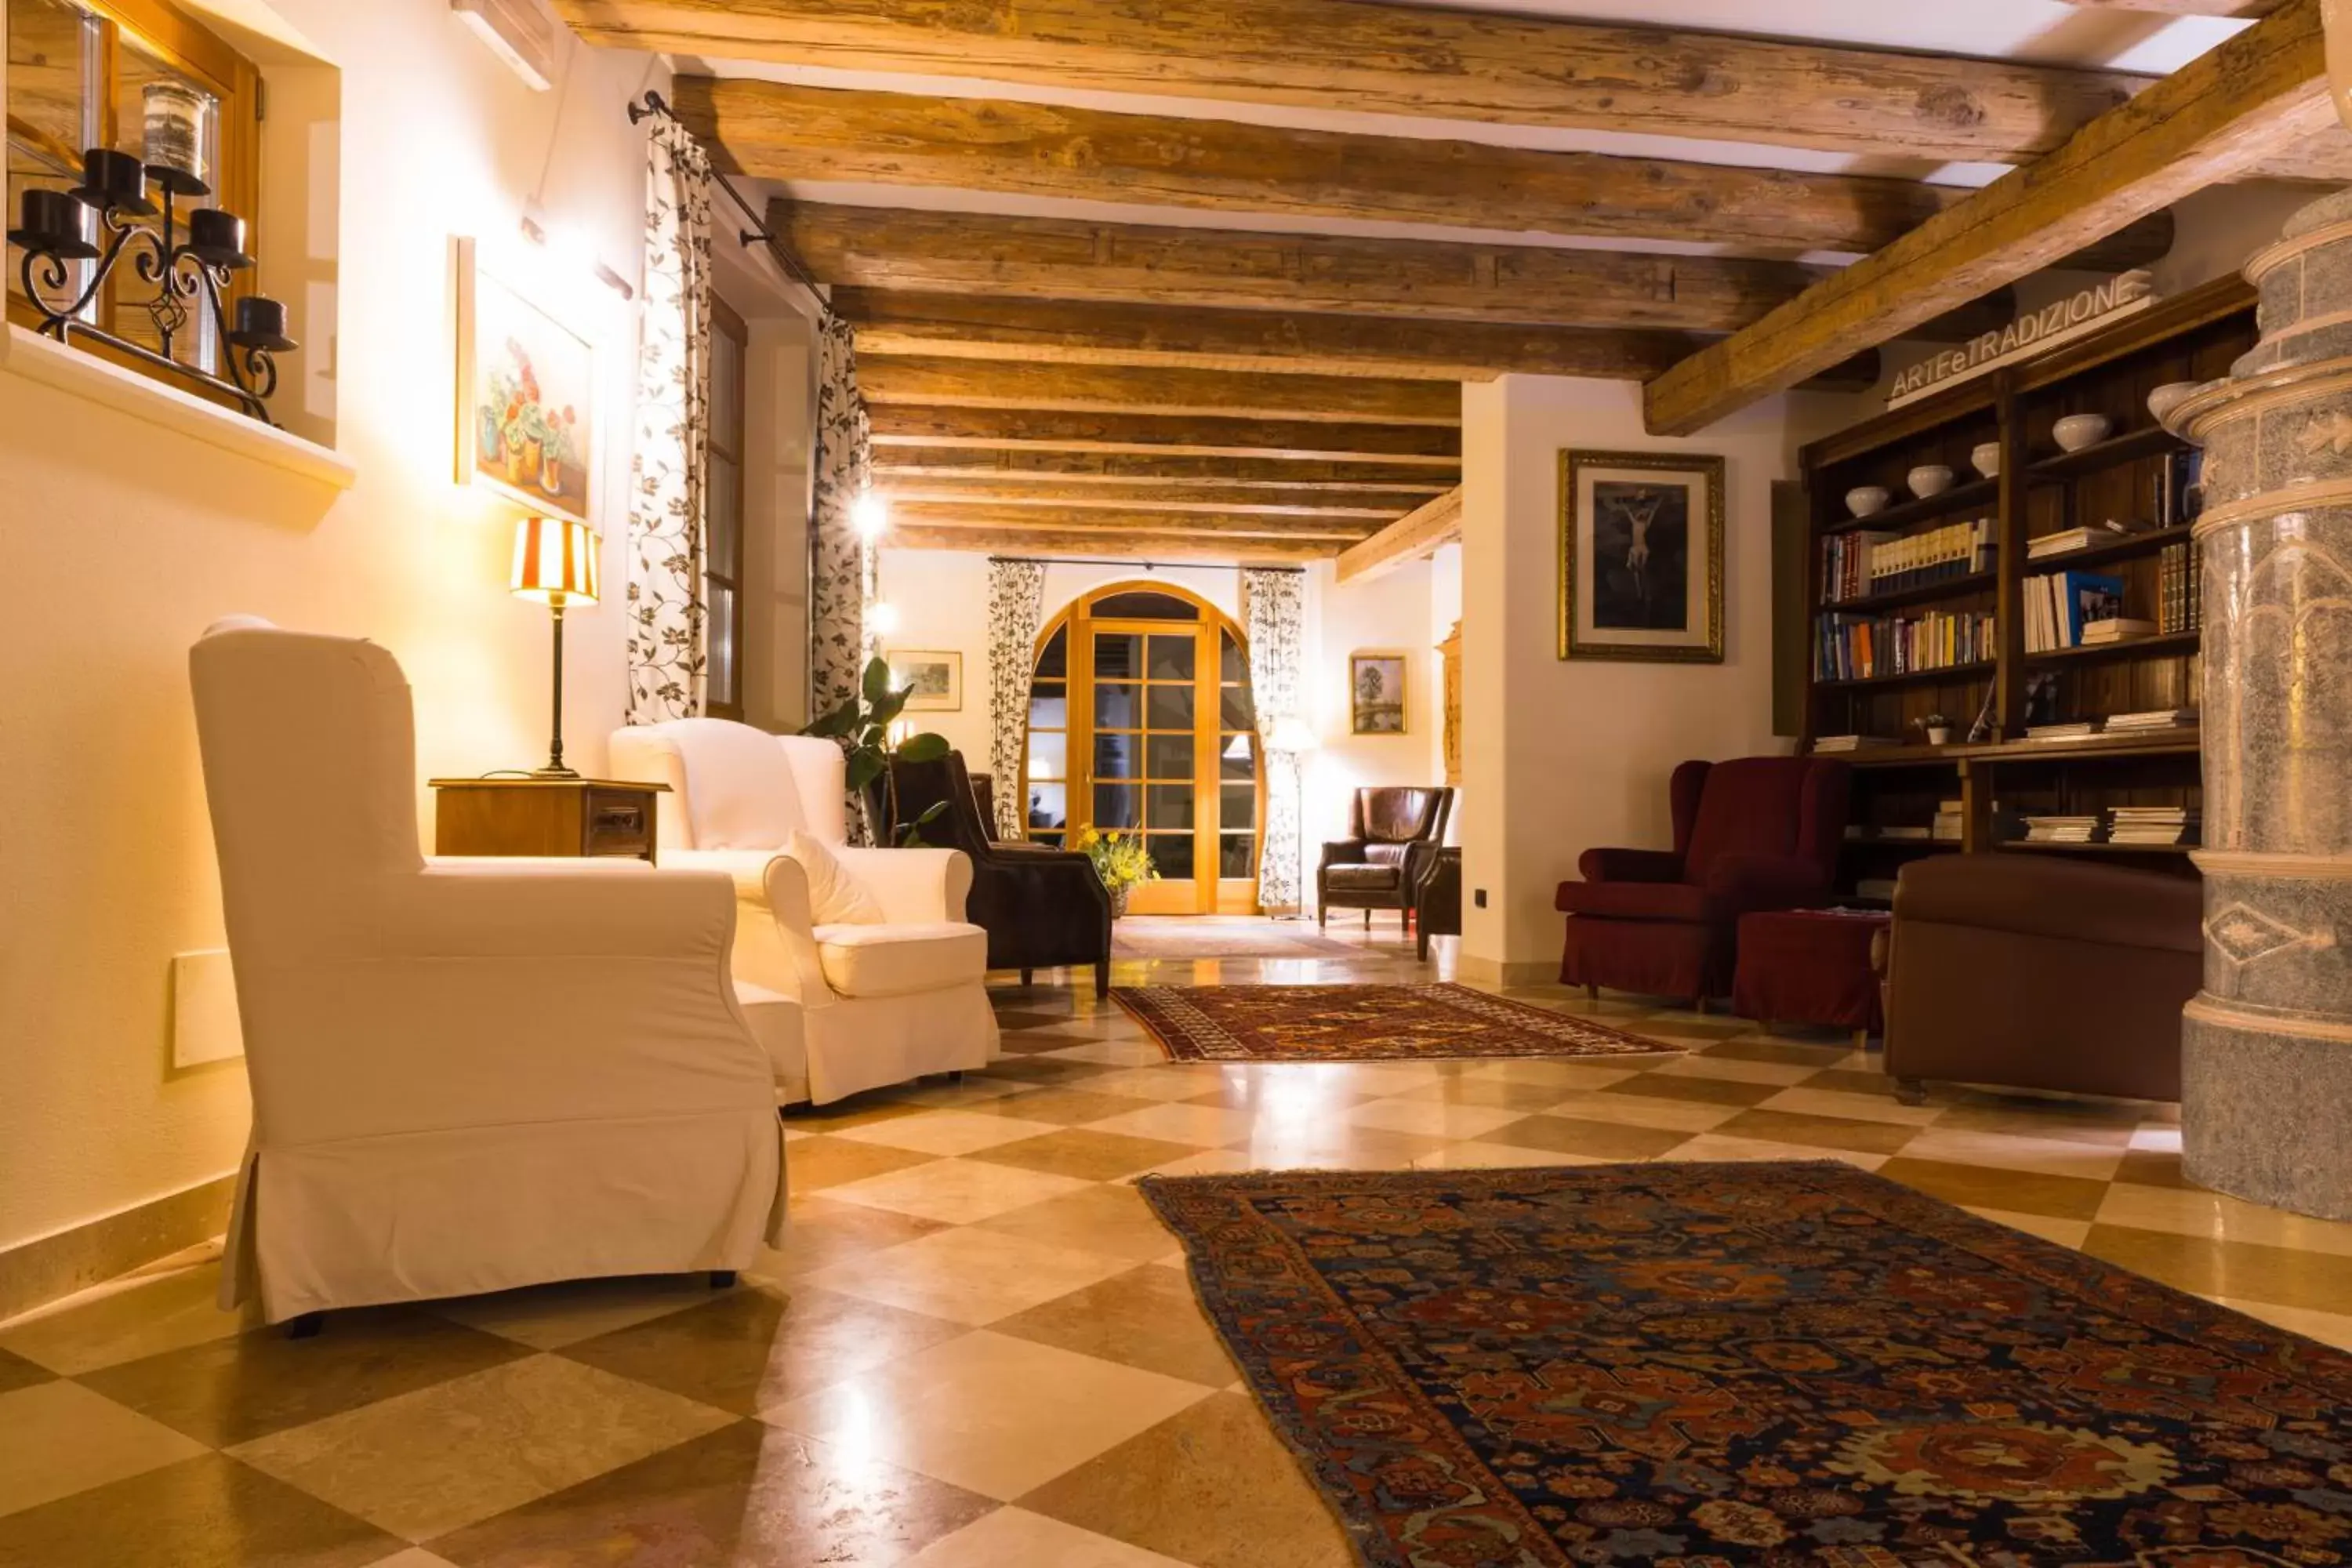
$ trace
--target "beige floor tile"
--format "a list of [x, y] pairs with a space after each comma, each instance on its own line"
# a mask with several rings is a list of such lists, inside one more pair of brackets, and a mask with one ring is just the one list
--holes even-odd
[[763, 1248], [749, 1274], [751, 1278], [787, 1282], [802, 1275], [945, 1229], [941, 1222], [817, 1195], [796, 1196], [788, 1208], [788, 1230], [782, 1250]]
[[486, 1519], [730, 1423], [722, 1411], [556, 1356], [540, 1355], [241, 1445], [232, 1456], [388, 1531], [419, 1542]]
[[1249, 1112], [1213, 1105], [1170, 1102], [1122, 1113], [1088, 1124], [1092, 1131], [1178, 1142], [1199, 1148], [1222, 1146], [1249, 1135], [1257, 1120]]
[[997, 1114], [981, 1114], [961, 1110], [939, 1110], [916, 1117], [880, 1121], [842, 1131], [837, 1137], [941, 1156], [961, 1155], [1055, 1130], [1056, 1124], [1023, 1119], [1015, 1109]]
[[[1267, 1159], [1234, 1150], [1208, 1150], [1193, 1155], [1156, 1167], [1149, 1174], [1170, 1176], [1226, 1174], [1272, 1168]], [[1305, 1162], [1287, 1162], [1294, 1168], [1305, 1168]]]
[[1102, 1184], [979, 1221], [972, 1228], [1054, 1246], [1144, 1261], [1181, 1255], [1181, 1243], [1160, 1222], [1140, 1193], [1129, 1184]]
[[989, 1113], [1015, 1117], [1025, 1121], [1049, 1123], [1061, 1127], [1080, 1125], [1161, 1102], [1135, 1096], [1098, 1092], [1092, 1089], [1030, 1089], [1013, 1098], [980, 1109]]
[[2352, 1301], [2352, 1260], [2333, 1253], [2306, 1252], [2248, 1242], [2223, 1241], [2095, 1222], [2082, 1247], [2085, 1252], [2209, 1299], [2226, 1298], [2333, 1312]]
[[1601, 1157], [1474, 1140], [1448, 1143], [1433, 1152], [1414, 1158], [1412, 1168], [1421, 1170], [1538, 1167], [1608, 1163], [1612, 1162]]
[[942, 1159], [912, 1168], [826, 1189], [833, 1199], [908, 1214], [950, 1225], [964, 1225], [1086, 1186], [1084, 1180], [965, 1159]]
[[1904, 1125], [1923, 1126], [1940, 1122], [1949, 1110], [1933, 1103], [1917, 1107], [1902, 1105], [1886, 1093], [1867, 1093], [1800, 1087], [1785, 1089], [1758, 1102], [1759, 1109], [1851, 1120], [1876, 1121]]
[[1021, 1509], [1003, 1507], [904, 1561], [898, 1568], [1190, 1568], [1176, 1561]]
[[[1372, 1170], [1410, 1168], [1414, 1160], [1444, 1146], [1447, 1139], [1369, 1128], [1340, 1126], [1266, 1131], [1228, 1152], [1241, 1161], [1227, 1169], [1322, 1169]], [[1181, 1173], [1172, 1164], [1161, 1173]], [[1208, 1173], [1206, 1168], [1184, 1173]]]
[[436, 1303], [434, 1310], [442, 1317], [541, 1350], [551, 1350], [708, 1302], [713, 1292], [703, 1276], [661, 1276], [564, 1282]]
[[1921, 1133], [1916, 1128], [1900, 1124], [1751, 1109], [1712, 1130], [1715, 1134], [1834, 1151], [1851, 1151], [1885, 1155], [1906, 1151]]
[[929, 1108], [977, 1110], [989, 1110], [1002, 1101], [1033, 1091], [1030, 1086], [1014, 1080], [992, 1079], [983, 1073], [969, 1073], [961, 1080], [932, 1080], [900, 1091], [901, 1102]]
[[241, 1312], [224, 1311], [217, 1306], [218, 1265], [207, 1263], [125, 1283], [122, 1288], [85, 1293], [48, 1310], [17, 1318], [0, 1331], [0, 1351], [7, 1351], [57, 1373], [72, 1375], [165, 1352], [229, 1337], [260, 1324], [257, 1304]]
[[1166, 1059], [1166, 1052], [1158, 1045], [1147, 1039], [1108, 1038], [1057, 1048], [1049, 1054], [1060, 1058], [1120, 1068], [1149, 1066]]
[[765, 1414], [769, 1424], [914, 1469], [970, 1491], [1010, 1501], [1213, 1394], [1199, 1384], [982, 1330]]
[[1344, 1111], [1342, 1119], [1352, 1125], [1389, 1131], [1456, 1140], [1476, 1138], [1524, 1119], [1528, 1112], [1501, 1107], [1429, 1099], [1402, 1098], [1368, 1101]]
[[1852, 1052], [1843, 1045], [1819, 1043], [1753, 1033], [1707, 1044], [1701, 1054], [1711, 1059], [1799, 1065], [1816, 1072], [1835, 1067], [1851, 1058]]
[[1749, 1082], [1718, 1078], [1672, 1075], [1652, 1070], [1599, 1091], [1600, 1097], [1622, 1096], [1684, 1101], [1736, 1110], [1756, 1105], [1786, 1091], [1776, 1084]]
[[969, 1226], [946, 1231], [806, 1276], [803, 1284], [967, 1325], [984, 1324], [1080, 1289], [1135, 1265], [1133, 1258], [1054, 1244]]
[[1600, 1161], [1633, 1161], [1659, 1157], [1680, 1146], [1695, 1134], [1678, 1130], [1666, 1130], [1623, 1122], [1589, 1121], [1555, 1114], [1526, 1117], [1488, 1132], [1485, 1142], [1566, 1154]]
[[367, 1568], [458, 1568], [446, 1559], [420, 1547], [411, 1547], [370, 1564]]
[[53, 1380], [58, 1374], [48, 1368], [4, 1350], [0, 1350], [0, 1394]]
[[2218, 1299], [2221, 1304], [2289, 1331], [2301, 1334], [2340, 1350], [2352, 1351], [2352, 1314], [2305, 1309], [2224, 1296]]
[[1477, 1064], [1465, 1077], [1465, 1080], [1493, 1079], [1509, 1083], [1559, 1088], [1562, 1094], [1598, 1089], [1639, 1075], [1643, 1068], [1595, 1062], [1547, 1059], [1516, 1059]]
[[1360, 1561], [1322, 1498], [1301, 1473], [1297, 1462], [1248, 1397], [1219, 1392], [1019, 1500], [1024, 1508], [1203, 1568], [1350, 1568]]
[[2144, 1123], [2131, 1133], [2129, 1143], [2130, 1150], [2150, 1152], [2178, 1156], [2181, 1151], [2182, 1130], [2176, 1124], [2155, 1124]]
[[[1948, 1104], [1937, 1120], [1937, 1126], [1958, 1130], [1984, 1131], [2011, 1135], [2076, 1142], [2119, 1148], [2128, 1147], [2148, 1108], [2144, 1105], [2016, 1094], [1999, 1095], [1968, 1089], [1957, 1102]], [[1943, 1097], [1939, 1088], [1931, 1085], [1930, 1109]]]
[[1819, 1069], [1814, 1065], [1763, 1061], [1711, 1053], [1695, 1053], [1648, 1069], [1654, 1076], [1706, 1078], [1782, 1087], [1796, 1085], [1813, 1076]]
[[2116, 1176], [2127, 1151], [2116, 1147], [2052, 1139], [1949, 1128], [1939, 1124], [1921, 1129], [1903, 1152], [1914, 1157], [2099, 1181], [2108, 1181]]
[[375, 1568], [389, 1562], [404, 1568], [438, 1568], [440, 1558], [408, 1559], [397, 1538], [222, 1454], [205, 1453], [15, 1513], [0, 1515], [0, 1563], [20, 1568]]
[[924, 1165], [938, 1156], [825, 1134], [795, 1141], [785, 1146], [785, 1163], [790, 1191], [797, 1196]]
[[1108, 1070], [1086, 1079], [1080, 1087], [1089, 1092], [1153, 1101], [1180, 1102], [1218, 1089], [1223, 1081], [1223, 1068], [1192, 1063], [1165, 1063], [1159, 1065]]
[[54, 1380], [0, 1394], [0, 1515], [30, 1508], [205, 1453], [205, 1446], [71, 1381]]
[[1696, 1135], [1660, 1159], [1670, 1162], [1744, 1161], [1813, 1161], [1831, 1159], [1872, 1171], [1882, 1169], [1889, 1156], [1851, 1149], [1761, 1141], [1711, 1132]]
[[2099, 1223], [2168, 1232], [2224, 1242], [2247, 1242], [2288, 1249], [2352, 1256], [2352, 1223], [2328, 1221], [2282, 1212], [2202, 1189], [2141, 1186], [2117, 1182], [2110, 1186], [2095, 1217]]
[[1213, 1387], [1223, 1387], [1240, 1374], [1199, 1306], [1188, 1278], [1179, 1271], [1139, 1264], [1124, 1272], [991, 1324], [990, 1330]]
[[1045, 1134], [973, 1152], [972, 1159], [1095, 1181], [1115, 1180], [1198, 1152], [1199, 1145], [1103, 1131], [1098, 1127], [1055, 1128]]
[[1968, 1212], [1979, 1216], [2066, 1247], [2079, 1250], [2091, 1227], [2089, 1221], [2073, 1220], [1981, 1206], [1969, 1206]]
[[1574, 1093], [1551, 1108], [1549, 1114], [1586, 1122], [1606, 1122], [1694, 1134], [1718, 1126], [1740, 1113], [1740, 1108], [1653, 1098], [1619, 1092]]
[[2095, 1218], [2107, 1189], [2105, 1181], [1916, 1158], [1906, 1152], [1881, 1168], [1884, 1175], [1958, 1205], [2000, 1208], [2066, 1219], [2087, 1220]]

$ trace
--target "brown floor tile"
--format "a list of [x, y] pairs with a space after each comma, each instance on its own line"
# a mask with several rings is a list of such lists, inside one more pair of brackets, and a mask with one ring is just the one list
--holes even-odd
[[332, 1313], [320, 1336], [301, 1341], [288, 1340], [280, 1331], [265, 1330], [173, 1351], [85, 1374], [81, 1383], [212, 1447], [228, 1447], [502, 1364], [532, 1353], [522, 1344], [412, 1309], [368, 1309]]
[[1785, 1085], [1645, 1071], [1636, 1077], [1600, 1089], [1599, 1094], [1633, 1094], [1646, 1098], [1681, 1100], [1724, 1106], [1750, 1107], [1784, 1090]]
[[1163, 1226], [1136, 1187], [1122, 1184], [1106, 1184], [1074, 1192], [980, 1221], [973, 1228], [1058, 1247], [1142, 1261], [1171, 1256], [1180, 1248], [1176, 1237]]
[[2106, 1224], [2094, 1224], [2082, 1250], [2198, 1295], [2230, 1298], [2338, 1314], [2352, 1303], [2352, 1257], [2242, 1242], [2221, 1241]]
[[2116, 1182], [2148, 1186], [2192, 1190], [2203, 1190], [2185, 1176], [2181, 1165], [2181, 1156], [2178, 1152], [2133, 1149], [2126, 1152], [2113, 1179]]
[[1132, 1097], [1098, 1092], [1088, 1089], [1048, 1088], [1027, 1091], [969, 1108], [975, 1112], [1071, 1126], [1092, 1122], [1141, 1108], [1152, 1102]]
[[1125, 1134], [1071, 1128], [973, 1152], [971, 1159], [1055, 1174], [1106, 1182], [1195, 1153], [1201, 1146]]
[[0, 1563], [29, 1568], [345, 1568], [376, 1563], [403, 1548], [403, 1541], [223, 1455], [206, 1454], [0, 1519]]
[[1787, 1039], [1763, 1039], [1742, 1037], [1723, 1040], [1705, 1047], [1697, 1054], [1726, 1059], [1792, 1065], [1818, 1065], [1825, 1070], [1852, 1049], [1850, 1043], [1816, 1043]]
[[257, 1303], [239, 1312], [222, 1311], [217, 1303], [218, 1263], [207, 1261], [121, 1282], [91, 1296], [0, 1331], [0, 1351], [11, 1352], [58, 1373], [71, 1375], [232, 1335], [261, 1325]]
[[795, 1131], [816, 1132], [865, 1125], [921, 1113], [922, 1106], [891, 1097], [894, 1091], [887, 1089], [856, 1095], [821, 1107], [803, 1105], [788, 1108], [783, 1114], [783, 1125]]
[[1570, 1092], [1557, 1084], [1473, 1077], [1448, 1077], [1393, 1097], [1404, 1100], [1429, 1101], [1530, 1112], [1543, 1110], [1559, 1103]]
[[[1109, 1070], [1103, 1066], [1045, 1055], [1003, 1059], [992, 1063], [983, 1073], [992, 1079], [1005, 1079], [1049, 1087], [1077, 1086]], [[1073, 1039], [1070, 1044], [1083, 1043]]]
[[968, 1331], [961, 1325], [802, 1284], [788, 1296], [755, 1286], [741, 1286], [706, 1304], [569, 1346], [561, 1352], [567, 1357], [744, 1416]]
[[1880, 1167], [1879, 1174], [1958, 1205], [2001, 1209], [2067, 1219], [2094, 1219], [2108, 1188], [2105, 1181], [1897, 1156]]
[[1224, 1386], [1241, 1375], [1197, 1303], [1189, 1279], [1181, 1270], [1146, 1263], [1115, 1277], [989, 1325], [992, 1331], [1213, 1386]]
[[992, 1510], [992, 1501], [865, 1456], [753, 1423], [738, 1423], [432, 1542], [431, 1550], [461, 1568], [682, 1568], [704, 1564], [769, 1568], [847, 1568], [891, 1564]]
[[1360, 1561], [1326, 1503], [1302, 1474], [1297, 1460], [1248, 1397], [1225, 1392], [1206, 1399], [1016, 1500], [1024, 1508], [1203, 1568], [1349, 1568]]
[[1661, 1155], [1690, 1140], [1690, 1132], [1536, 1114], [1486, 1133], [1481, 1142], [1612, 1160], [1642, 1161]]
[[1894, 1081], [1881, 1070], [1826, 1068], [1802, 1082], [1801, 1086], [1808, 1089], [1891, 1097]]
[[1937, 1120], [1938, 1127], [2125, 1147], [2146, 1115], [2145, 1107], [2025, 1096], [1999, 1096], [1969, 1089]]
[[940, 1157], [929, 1153], [846, 1139], [818, 1136], [790, 1141], [784, 1146], [789, 1189], [796, 1194], [815, 1192], [926, 1163]]
[[944, 1227], [938, 1221], [815, 1195], [796, 1195], [789, 1209], [790, 1225], [782, 1250], [764, 1252], [753, 1273], [784, 1281], [851, 1258], [919, 1238]]
[[998, 1007], [996, 1016], [1001, 1031], [1007, 1033], [1050, 1028], [1067, 1020], [1072, 1016], [1066, 1011], [1040, 1011], [1016, 1007]]
[[1751, 1108], [1712, 1130], [1713, 1134], [1862, 1152], [1893, 1154], [1919, 1134], [1918, 1128], [1900, 1124], [1857, 1121]]
[[1021, 1058], [1035, 1056], [1060, 1050], [1086, 1042], [1082, 1038], [1050, 1031], [1003, 1034], [1000, 1039], [1000, 1050], [1008, 1057]]
[[47, 1369], [37, 1363], [0, 1350], [0, 1394], [23, 1387], [48, 1381], [56, 1375]]

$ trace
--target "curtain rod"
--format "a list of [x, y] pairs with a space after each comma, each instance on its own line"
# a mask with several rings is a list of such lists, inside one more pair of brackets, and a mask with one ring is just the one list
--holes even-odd
[[987, 558], [992, 562], [1113, 566], [1124, 568], [1138, 567], [1147, 572], [1169, 569], [1255, 571], [1304, 574], [1307, 569], [1296, 566], [1261, 566], [1194, 562], [1160, 563], [1123, 558], [1094, 558], [993, 554]]
[[[724, 174], [713, 168], [712, 178], [754, 226], [739, 233], [739, 243], [747, 248], [756, 243], [763, 245], [789, 276], [811, 292], [824, 315], [835, 314], [816, 278], [766, 225], [763, 215], [752, 206]], [[656, 89], [647, 89], [639, 100], [630, 102], [625, 111], [634, 124], [656, 113], [685, 129], [699, 143], [700, 140]]]

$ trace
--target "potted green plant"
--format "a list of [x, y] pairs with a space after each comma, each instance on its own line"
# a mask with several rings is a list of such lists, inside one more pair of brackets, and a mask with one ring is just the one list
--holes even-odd
[[1916, 726], [1922, 730], [1928, 743], [1939, 746], [1949, 742], [1951, 731], [1950, 721], [1939, 713], [1931, 713], [1916, 721]]
[[[888, 765], [892, 758], [919, 763], [937, 761], [951, 749], [946, 738], [934, 732], [917, 733], [893, 745], [888, 739], [889, 726], [898, 719], [913, 687], [893, 689], [887, 662], [877, 656], [864, 669], [858, 691], [806, 727], [802, 733], [838, 740], [846, 754], [846, 785], [853, 795], [865, 804], [867, 786], [879, 779], [885, 785], [887, 802], [886, 820], [897, 822], [896, 780]], [[920, 830], [945, 811], [948, 803], [940, 800], [913, 821], [898, 825], [894, 837], [898, 847], [926, 847]]]
[[1142, 834], [1135, 831], [1105, 833], [1090, 826], [1080, 832], [1075, 847], [1087, 855], [1110, 897], [1113, 919], [1124, 916], [1130, 892], [1135, 886], [1159, 879], [1160, 874], [1150, 857]]

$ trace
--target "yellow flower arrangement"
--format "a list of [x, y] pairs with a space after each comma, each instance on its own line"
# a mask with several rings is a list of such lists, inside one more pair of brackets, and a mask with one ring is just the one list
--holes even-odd
[[1107, 889], [1111, 893], [1115, 906], [1123, 906], [1127, 891], [1136, 885], [1159, 879], [1160, 874], [1150, 855], [1142, 833], [1132, 831], [1104, 833], [1090, 826], [1080, 831], [1074, 847], [1087, 856]]

